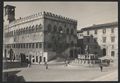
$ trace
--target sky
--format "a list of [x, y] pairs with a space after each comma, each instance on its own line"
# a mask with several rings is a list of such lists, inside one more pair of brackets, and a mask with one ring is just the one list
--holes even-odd
[[79, 31], [82, 28], [93, 25], [94, 24], [99, 24], [111, 22], [118, 21], [118, 3], [116, 2], [79, 2], [81, 1], [77, 2], [46, 2], [48, 1], [44, 2], [10, 2], [6, 1], [8, 2], [4, 2], [4, 6], [7, 5], [11, 5], [16, 6], [15, 12], [16, 18], [17, 20], [20, 17], [24, 17], [30, 15], [43, 11], [51, 12], [56, 14], [71, 18], [77, 20], [78, 22], [77, 27]]

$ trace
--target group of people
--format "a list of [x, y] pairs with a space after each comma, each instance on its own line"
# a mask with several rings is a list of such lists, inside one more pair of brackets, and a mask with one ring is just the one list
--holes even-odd
[[[31, 68], [31, 60], [27, 59], [26, 58], [26, 62], [29, 68], [30, 66]], [[44, 64], [46, 68], [47, 70], [48, 68], [48, 63], [46, 61]]]

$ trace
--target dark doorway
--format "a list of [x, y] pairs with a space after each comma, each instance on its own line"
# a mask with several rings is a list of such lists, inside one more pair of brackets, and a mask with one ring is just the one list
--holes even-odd
[[46, 58], [44, 56], [44, 62], [46, 62]]
[[40, 56], [40, 61], [38, 62], [42, 62], [42, 56]]
[[21, 62], [25, 62], [26, 61], [26, 57], [24, 53], [20, 53], [21, 61]]
[[107, 49], [103, 48], [103, 56], [106, 56], [106, 50]]
[[77, 58], [77, 53], [78, 55], [77, 50], [78, 49], [74, 49], [74, 56], [75, 54], [74, 58]]
[[34, 64], [35, 60], [35, 59], [33, 59], [32, 61]]
[[36, 56], [36, 62], [38, 62], [38, 56]]
[[73, 58], [74, 56], [74, 50], [70, 50], [70, 58]]
[[7, 54], [6, 56], [7, 50], [5, 48], [5, 59], [7, 58]]

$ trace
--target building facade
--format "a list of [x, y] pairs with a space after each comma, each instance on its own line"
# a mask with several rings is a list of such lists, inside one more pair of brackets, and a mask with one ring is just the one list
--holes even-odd
[[[69, 18], [58, 15], [48, 12], [40, 12], [23, 18], [15, 19], [15, 7], [13, 6], [7, 5], [6, 7], [5, 5], [4, 20], [4, 52], [6, 57], [8, 56], [9, 58], [9, 53], [10, 49], [12, 49], [16, 59], [20, 59], [22, 55], [23, 56], [26, 58], [30, 59], [32, 63], [36, 63], [44, 62], [48, 61], [57, 56], [67, 56], [67, 54], [70, 58], [70, 56], [75, 57], [72, 55], [76, 55], [74, 53], [76, 45], [77, 45], [77, 21]], [[71, 52], [72, 50], [72, 54]]]
[[110, 22], [112, 23], [108, 23], [95, 25], [88, 27], [82, 28], [81, 31], [78, 31], [78, 37], [79, 39], [77, 40], [81, 39], [82, 39], [82, 40], [84, 44], [84, 48], [85, 50], [87, 46], [89, 50], [90, 55], [91, 54], [97, 55], [98, 59], [100, 57], [106, 56], [104, 57], [108, 57], [114, 60], [114, 59], [118, 59], [118, 22]]

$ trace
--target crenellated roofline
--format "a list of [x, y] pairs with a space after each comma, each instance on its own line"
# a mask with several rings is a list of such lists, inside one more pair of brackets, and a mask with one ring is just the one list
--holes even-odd
[[21, 18], [14, 20], [16, 21], [12, 21], [9, 25], [10, 27], [18, 24], [26, 22], [37, 19], [45, 17], [51, 17], [59, 19], [64, 20], [68, 22], [71, 22], [77, 24], [77, 20], [76, 20], [66, 17], [60, 15], [54, 14], [50, 12], [48, 12], [42, 11], [44, 12], [39, 12], [35, 14], [30, 15], [22, 18], [20, 17]]

